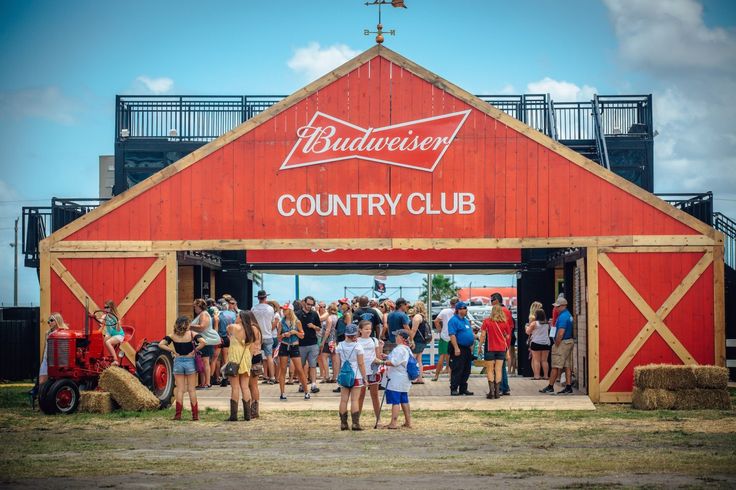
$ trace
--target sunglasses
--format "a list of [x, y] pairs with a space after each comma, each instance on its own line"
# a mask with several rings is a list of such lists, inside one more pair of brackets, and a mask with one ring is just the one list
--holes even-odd
[[51, 318], [47, 320], [48, 325], [49, 324], [54, 323], [57, 321], [53, 318]]

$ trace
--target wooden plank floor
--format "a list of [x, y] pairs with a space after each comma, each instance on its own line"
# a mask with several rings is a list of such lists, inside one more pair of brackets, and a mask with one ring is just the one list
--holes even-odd
[[[469, 381], [469, 389], [474, 392], [475, 396], [449, 397], [449, 381], [447, 376], [441, 376], [438, 382], [431, 382], [427, 377], [425, 385], [414, 385], [409, 395], [412, 408], [423, 410], [475, 410], [479, 411], [496, 410], [595, 410], [595, 406], [586, 395], [576, 392], [571, 395], [542, 395], [537, 391], [546, 385], [546, 381], [534, 381], [528, 378], [510, 376], [509, 381], [512, 394], [495, 400], [489, 400], [484, 397], [488, 390], [485, 376], [472, 375]], [[303, 400], [303, 394], [297, 392], [298, 385], [286, 385], [287, 402], [279, 400], [279, 386], [259, 384], [262, 411], [337, 410], [339, 394], [331, 392], [337, 384], [319, 384], [320, 392], [312, 395], [312, 400]], [[201, 408], [209, 407], [221, 410], [229, 410], [230, 387], [214, 387], [206, 390], [199, 390], [197, 394]], [[560, 385], [556, 385], [556, 390], [561, 390]], [[366, 404], [370, 408], [370, 399]]]

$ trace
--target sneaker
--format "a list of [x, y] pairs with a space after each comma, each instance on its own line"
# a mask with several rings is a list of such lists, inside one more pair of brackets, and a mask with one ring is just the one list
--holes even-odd
[[271, 380], [265, 379], [262, 382], [262, 384], [267, 385], [267, 384], [271, 384], [270, 381]]
[[508, 391], [502, 392], [501, 395], [504, 396], [510, 396], [511, 394], [509, 389]]
[[450, 396], [459, 396], [461, 395], [459, 391], [457, 390], [453, 391], [451, 390]]
[[566, 385], [565, 388], [557, 392], [558, 395], [561, 395], [572, 394], [573, 392], [571, 385]]
[[467, 390], [466, 390], [460, 394], [467, 396], [473, 396], [474, 394], [475, 393]]
[[287, 399], [287, 397], [283, 392], [280, 396], [279, 400], [284, 401], [288, 400]]
[[333, 393], [339, 393], [341, 392], [341, 388], [340, 387], [336, 387], [338, 388], [332, 389]]
[[304, 395], [304, 399], [307, 400], [311, 399], [311, 397], [310, 393], [305, 393]]
[[225, 387], [229, 386], [229, 382], [227, 378], [223, 378], [220, 384], [221, 387]]
[[299, 394], [300, 393], [303, 393], [304, 392], [304, 388], [300, 385], [298, 389]]
[[318, 393], [320, 392], [320, 388], [315, 385], [314, 384], [311, 388], [311, 393]]
[[551, 386], [547, 385], [546, 387], [538, 391], [541, 393], [548, 394], [554, 394], [554, 388]]
[[268, 380], [268, 384], [273, 385], [277, 384], [277, 382], [276, 378], [270, 378], [272, 379]]

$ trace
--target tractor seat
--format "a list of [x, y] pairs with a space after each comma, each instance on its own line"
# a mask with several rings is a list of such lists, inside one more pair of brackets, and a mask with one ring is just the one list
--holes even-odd
[[134, 335], [136, 329], [132, 326], [126, 325], [122, 325], [121, 328], [123, 329], [124, 333], [124, 338], [123, 342], [129, 342]]

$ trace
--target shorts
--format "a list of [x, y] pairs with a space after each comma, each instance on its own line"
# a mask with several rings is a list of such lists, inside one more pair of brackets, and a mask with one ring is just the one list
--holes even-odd
[[299, 346], [299, 350], [302, 364], [303, 366], [307, 361], [310, 368], [317, 368], [317, 360], [319, 353], [319, 345], [314, 343], [313, 345], [303, 346]]
[[268, 339], [267, 339], [262, 342], [261, 348], [263, 352], [264, 355], [268, 357], [272, 357], [273, 353], [274, 345], [272, 341]]
[[229, 348], [230, 344], [230, 340], [228, 336], [221, 336], [221, 343], [220, 347], [223, 348]]
[[300, 349], [298, 345], [288, 345], [282, 343], [279, 347], [278, 356], [281, 357], [297, 358], [300, 357]]
[[[363, 379], [355, 378], [353, 386], [353, 388], [360, 387], [364, 386], [364, 382]], [[346, 387], [342, 386], [340, 387], [343, 388], [347, 389]]]
[[277, 337], [274, 337], [272, 343], [272, 351], [276, 349], [277, 349], [278, 345], [279, 345], [279, 341]]
[[414, 348], [412, 349], [412, 353], [415, 354], [421, 354], [425, 349], [427, 344], [425, 343], [415, 342]]
[[535, 351], [547, 351], [551, 350], [551, 345], [539, 344], [532, 342], [531, 342], [530, 346], [530, 350]]
[[[325, 342], [322, 347], [321, 352], [323, 354], [332, 354], [333, 352], [330, 348], [329, 342]], [[334, 343], [333, 345], [333, 350], [334, 348]]]
[[439, 355], [447, 355], [448, 353], [449, 341], [448, 341], [441, 339], [438, 342], [438, 351]]
[[573, 339], [566, 339], [561, 342], [559, 346], [553, 345], [551, 349], [551, 367], [561, 369], [568, 368], [572, 369], [573, 366], [572, 361], [572, 355], [574, 343]]
[[173, 365], [173, 370], [174, 374], [185, 375], [190, 375], [196, 373], [196, 369], [195, 360], [193, 357], [181, 357], [177, 356], [174, 360]]
[[263, 372], [263, 357], [261, 353], [257, 355], [252, 357], [251, 375], [256, 376], [260, 376]]
[[408, 392], [399, 392], [387, 389], [386, 388], [385, 395], [386, 403], [390, 405], [409, 404]]
[[110, 339], [115, 339], [120, 343], [122, 343], [124, 340], [124, 335], [114, 335], [110, 336]]
[[484, 353], [484, 361], [505, 360], [506, 358], [506, 351], [488, 351]]
[[207, 345], [203, 348], [202, 348], [200, 352], [202, 357], [210, 358], [213, 357], [214, 353], [214, 347], [216, 346]]

